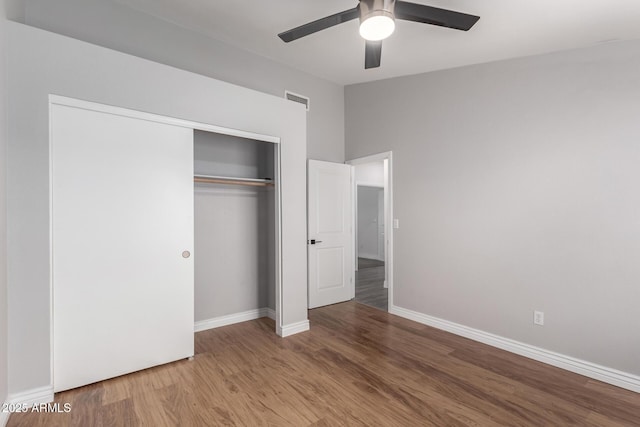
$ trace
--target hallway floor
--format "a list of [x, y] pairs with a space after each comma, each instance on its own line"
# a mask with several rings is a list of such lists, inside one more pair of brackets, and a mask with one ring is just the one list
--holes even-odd
[[384, 262], [376, 260], [363, 258], [358, 258], [358, 270], [356, 273], [356, 278], [355, 301], [384, 311], [388, 311], [388, 289], [383, 287], [384, 285], [385, 269]]

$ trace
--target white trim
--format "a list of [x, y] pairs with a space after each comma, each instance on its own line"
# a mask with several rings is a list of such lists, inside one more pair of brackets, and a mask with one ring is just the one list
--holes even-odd
[[298, 322], [286, 325], [283, 325], [278, 332], [278, 335], [284, 338], [285, 337], [293, 335], [302, 332], [308, 331], [310, 328], [310, 324], [308, 320]]
[[282, 216], [281, 157], [281, 145], [274, 145], [274, 177], [276, 182], [275, 189], [274, 217], [275, 221], [275, 244], [273, 248], [275, 252], [275, 277], [276, 281], [275, 298], [275, 310], [274, 317], [276, 334], [280, 336], [281, 326], [284, 322], [283, 317], [284, 316], [283, 309], [284, 305], [283, 284], [282, 227]]
[[351, 281], [351, 299], [355, 299], [355, 290], [357, 282], [356, 279], [356, 274], [359, 270], [359, 264], [358, 260], [360, 256], [359, 250], [358, 231], [359, 233], [358, 226], [359, 226], [358, 219], [359, 212], [358, 211], [358, 188], [356, 180], [356, 173], [354, 165], [351, 165], [351, 183], [350, 183], [352, 195], [351, 217], [351, 230], [352, 236], [351, 236], [353, 252], [353, 259]]
[[386, 161], [383, 160], [386, 166], [386, 174], [385, 191], [388, 217], [385, 217], [385, 231], [387, 238], [387, 244], [385, 254], [385, 270], [386, 274], [384, 287], [388, 289], [388, 306], [393, 306], [393, 301], [394, 255], [394, 225], [395, 221], [394, 214], [394, 204], [393, 167], [393, 153], [390, 151], [386, 153], [387, 157]]
[[8, 422], [11, 413], [7, 412], [4, 412], [0, 411], [0, 427], [5, 427]]
[[[351, 186], [352, 196], [352, 225], [351, 223], [352, 231], [352, 244], [354, 255], [354, 272], [359, 271], [359, 258], [360, 256], [358, 234], [359, 236], [359, 226], [358, 217], [359, 213], [358, 208], [358, 189], [357, 182], [354, 181]], [[352, 285], [353, 290], [352, 299], [355, 299], [355, 292], [356, 282], [355, 273], [352, 280], [353, 286]], [[351, 164], [352, 176], [355, 177], [355, 167]]]
[[390, 305], [389, 313], [464, 337], [526, 357], [597, 380], [629, 390], [640, 393], [640, 376], [624, 372], [558, 353], [506, 338], [445, 320], [407, 309]]
[[388, 152], [383, 152], [362, 157], [355, 158], [355, 159], [349, 160], [345, 163], [352, 165], [356, 165], [377, 162], [382, 161], [389, 158], [393, 151], [386, 151]]
[[217, 317], [195, 322], [194, 327], [194, 332], [198, 332], [211, 329], [243, 322], [258, 319], [264, 317], [275, 319], [275, 311], [268, 308], [261, 308]]
[[266, 314], [265, 317], [267, 317], [275, 321], [276, 319], [276, 312], [274, 309], [268, 308], [264, 308], [261, 310], [266, 310]]
[[375, 188], [384, 188], [384, 184], [382, 185], [381, 185], [377, 183], [370, 182], [356, 181], [356, 186], [370, 187]]
[[49, 95], [48, 114], [48, 143], [49, 152], [48, 157], [49, 177], [48, 175], [49, 193], [49, 221], [48, 225], [49, 243], [49, 335], [49, 362], [50, 370], [49, 374], [50, 380], [50, 384], [54, 385], [54, 353], [55, 349], [54, 332], [54, 270], [53, 266], [54, 254], [54, 240], [53, 225], [54, 221], [53, 208], [54, 201], [53, 168], [53, 111], [52, 95]]
[[279, 137], [261, 134], [235, 129], [181, 119], [144, 112], [127, 108], [119, 107], [57, 95], [49, 94], [49, 100], [50, 104], [66, 106], [105, 113], [161, 123], [198, 130], [211, 132], [244, 138], [274, 143], [280, 143], [281, 141]]
[[9, 395], [7, 399], [7, 403], [12, 404], [17, 404], [29, 406], [42, 403], [51, 403], [54, 399], [54, 390], [52, 385], [40, 387]]

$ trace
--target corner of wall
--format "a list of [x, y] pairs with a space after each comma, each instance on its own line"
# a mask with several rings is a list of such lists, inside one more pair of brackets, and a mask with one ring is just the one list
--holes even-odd
[[280, 337], [284, 338], [292, 335], [310, 330], [310, 324], [309, 320], [306, 320], [298, 322], [281, 326], [277, 326], [277, 330], [276, 332]]
[[3, 2], [4, 12], [3, 16], [10, 20], [23, 23], [25, 19], [25, 0], [4, 0]]
[[[8, 351], [7, 347], [8, 333], [8, 323], [7, 319], [8, 313], [6, 262], [6, 158], [7, 133], [6, 126], [7, 105], [6, 60], [6, 17], [9, 11], [6, 6], [10, 2], [4, 1], [0, 7], [0, 133], [0, 404], [6, 403], [8, 396]], [[0, 411], [0, 426], [4, 426], [8, 420], [10, 414]]]

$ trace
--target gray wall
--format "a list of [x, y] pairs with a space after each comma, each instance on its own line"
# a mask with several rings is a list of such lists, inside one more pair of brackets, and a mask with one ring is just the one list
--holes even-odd
[[196, 130], [194, 134], [194, 170], [196, 174], [219, 176], [247, 178], [273, 178], [273, 166], [269, 160], [273, 160], [273, 155], [269, 153], [273, 148], [273, 144], [266, 142]]
[[272, 205], [267, 198], [272, 197], [274, 192], [265, 188], [230, 186], [210, 184], [197, 184], [194, 196], [195, 256], [195, 322], [203, 321], [222, 316], [268, 307], [269, 288], [275, 283], [269, 272], [269, 252], [273, 252], [274, 243], [268, 240], [270, 234], [266, 228], [274, 224], [269, 220], [274, 218], [267, 206]]
[[10, 22], [8, 28], [9, 98], [10, 102], [7, 187], [8, 203], [9, 339], [9, 392], [14, 393], [50, 385], [50, 375], [49, 176], [48, 94], [55, 94], [231, 128], [281, 137], [282, 241], [283, 315], [277, 322], [285, 326], [307, 320], [305, 187], [306, 165], [306, 115], [302, 106], [275, 97], [30, 27]]
[[[640, 339], [638, 334], [640, 290], [640, 190], [640, 40], [603, 45], [586, 49], [467, 67], [346, 87], [346, 157], [350, 159], [393, 149], [394, 212], [402, 227], [395, 231], [394, 303], [398, 306], [637, 375], [640, 374]], [[545, 327], [532, 325], [533, 310], [545, 311]]]
[[234, 187], [210, 184], [197, 184], [194, 198], [195, 208], [195, 322], [203, 321], [219, 317], [268, 307], [274, 309], [273, 301], [268, 301], [273, 292], [270, 288], [276, 284], [268, 264], [275, 243], [269, 239], [272, 235], [266, 227], [273, 227], [273, 215], [267, 207], [274, 205], [267, 199], [274, 196], [273, 190], [253, 187]]
[[22, 0], [25, 5], [24, 23], [148, 59], [205, 75], [245, 87], [283, 97], [285, 89], [311, 97], [311, 110], [308, 115], [307, 152], [309, 158], [340, 162], [344, 162], [344, 92], [341, 86], [288, 67], [261, 56], [239, 49], [145, 14], [110, 0]]
[[6, 36], [5, 29], [6, 25], [5, 12], [5, 6], [4, 2], [0, 2], [0, 404], [6, 401], [8, 390], [8, 360], [7, 337], [7, 315], [8, 311], [7, 300], [6, 242], [6, 158], [7, 136], [6, 107], [7, 103], [6, 92]]
[[379, 194], [384, 192], [384, 188], [358, 186], [357, 191], [357, 233], [358, 257], [374, 259], [379, 259]]

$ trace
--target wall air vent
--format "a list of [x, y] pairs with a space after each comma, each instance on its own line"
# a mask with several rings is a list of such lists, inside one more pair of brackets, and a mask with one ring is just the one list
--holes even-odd
[[304, 105], [307, 111], [309, 111], [310, 107], [310, 100], [309, 98], [302, 95], [296, 94], [287, 90], [285, 90], [285, 98], [288, 100], [299, 103]]

